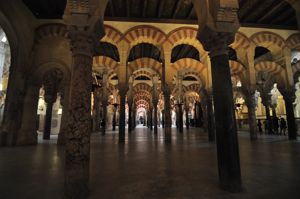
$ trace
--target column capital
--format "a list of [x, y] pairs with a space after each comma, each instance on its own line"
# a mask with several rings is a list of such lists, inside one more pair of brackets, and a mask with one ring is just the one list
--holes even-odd
[[205, 49], [206, 50], [210, 51], [209, 56], [212, 57], [218, 56], [221, 55], [227, 55], [228, 53], [228, 46], [233, 42], [235, 38], [235, 34], [233, 33], [220, 32], [216, 32], [210, 31], [208, 30], [201, 34], [201, 38], [200, 40], [202, 43]]
[[69, 31], [69, 35], [71, 43], [71, 50], [73, 54], [73, 56], [76, 55], [82, 55], [87, 56], [91, 58], [93, 57], [95, 50], [95, 45], [97, 44], [97, 40], [95, 40], [95, 36], [92, 32], [83, 30], [79, 30], [75, 29], [78, 27], [71, 27]]

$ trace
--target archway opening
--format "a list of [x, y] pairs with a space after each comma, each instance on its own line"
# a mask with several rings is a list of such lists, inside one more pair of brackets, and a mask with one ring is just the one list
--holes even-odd
[[11, 52], [9, 42], [7, 37], [4, 31], [0, 25], [0, 124], [2, 124], [6, 97], [8, 84], [9, 79], [9, 75], [11, 63]]

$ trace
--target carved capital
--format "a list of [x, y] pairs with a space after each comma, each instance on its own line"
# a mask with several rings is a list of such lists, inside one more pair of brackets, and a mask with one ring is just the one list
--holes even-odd
[[[53, 99], [55, 102], [57, 95], [57, 93], [59, 90], [60, 85], [63, 79], [63, 73], [61, 70], [57, 69], [53, 69], [45, 73], [45, 74], [43, 77], [43, 82], [45, 93], [45, 99], [48, 100], [50, 103]], [[49, 103], [47, 101], [45, 102]]]
[[73, 56], [80, 55], [88, 56], [88, 57], [92, 58], [94, 54], [95, 44], [96, 46], [97, 42], [95, 39], [95, 35], [92, 33], [88, 31], [80, 30], [76, 30], [76, 27], [73, 27], [72, 30], [69, 31], [69, 35], [71, 42], [71, 51], [73, 52]]
[[198, 38], [204, 46], [205, 50], [210, 51], [210, 57], [218, 56], [219, 55], [228, 54], [228, 46], [234, 41], [235, 37], [234, 33], [216, 32], [215, 32], [210, 29], [206, 29], [200, 34], [198, 34]]

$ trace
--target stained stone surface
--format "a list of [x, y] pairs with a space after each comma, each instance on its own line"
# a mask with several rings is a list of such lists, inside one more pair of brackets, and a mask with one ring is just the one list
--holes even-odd
[[[101, 133], [92, 135], [91, 145], [90, 184], [91, 193], [89, 199], [133, 199], [137, 198], [156, 199], [185, 199], [220, 198], [249, 199], [258, 198], [295, 199], [299, 198], [300, 191], [299, 187], [300, 181], [300, 141], [288, 141], [286, 137], [258, 136], [258, 142], [250, 142], [249, 133], [239, 133], [242, 176], [244, 191], [238, 194], [232, 194], [225, 192], [218, 188], [217, 162], [215, 145], [207, 142], [206, 132], [192, 128], [182, 134], [176, 133], [176, 129], [172, 129], [172, 145], [164, 144], [163, 132], [160, 127], [157, 137], [146, 128], [138, 128], [129, 136], [126, 132], [126, 139], [124, 144], [119, 144], [117, 132], [108, 131], [106, 135], [102, 137]], [[51, 137], [51, 141], [45, 141], [37, 146], [6, 148], [0, 148], [0, 198], [7, 199], [23, 198], [38, 199], [57, 199], [62, 198], [64, 179], [64, 156], [63, 147], [55, 145], [55, 137]]]

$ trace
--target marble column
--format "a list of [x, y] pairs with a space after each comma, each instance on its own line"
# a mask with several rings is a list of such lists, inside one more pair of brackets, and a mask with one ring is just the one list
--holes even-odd
[[297, 128], [294, 114], [294, 110], [293, 103], [295, 99], [295, 93], [294, 89], [288, 89], [284, 91], [283, 90], [282, 94], [284, 98], [285, 104], [287, 121], [288, 133], [289, 140], [296, 140], [297, 138]]
[[262, 103], [265, 107], [266, 117], [266, 122], [268, 126], [267, 131], [268, 129], [268, 134], [273, 134], [273, 130], [272, 125], [273, 127], [272, 123], [273, 125], [272, 120], [270, 114], [270, 106], [271, 102], [270, 95], [266, 93], [263, 93], [262, 98]]
[[235, 123], [235, 117], [232, 86], [228, 52], [228, 47], [227, 42], [233, 40], [234, 36], [233, 34], [222, 33], [218, 33], [216, 37], [212, 37], [208, 45], [210, 45], [210, 56], [212, 68], [212, 77], [214, 109], [215, 113], [216, 130], [217, 152], [219, 173], [220, 185], [224, 190], [235, 192], [241, 191], [241, 174], [239, 156], [239, 149], [237, 135], [237, 131]]
[[206, 103], [207, 109], [206, 107], [207, 122], [208, 136], [209, 142], [215, 142], [216, 136], [216, 127], [214, 111], [213, 106], [213, 96], [212, 91], [209, 91], [207, 95]]
[[153, 107], [150, 107], [149, 114], [149, 121], [150, 131], [154, 130], [153, 129]]
[[91, 103], [92, 81], [92, 69], [94, 46], [96, 42], [92, 33], [81, 30], [71, 30], [69, 34], [71, 41], [72, 58], [71, 77], [70, 91], [69, 112], [68, 117], [69, 115], [68, 125], [70, 130], [66, 131], [65, 162], [66, 160], [65, 171], [65, 194], [67, 198], [85, 198], [89, 193], [89, 171], [90, 149], [91, 120]]
[[16, 144], [19, 145], [32, 145], [37, 144], [37, 112], [39, 96], [39, 87], [36, 85], [32, 84], [27, 86], [24, 103], [24, 108], [22, 117], [22, 121], [20, 130], [19, 130]]
[[[53, 105], [56, 100], [56, 96], [47, 95], [47, 92], [45, 95], [46, 109], [46, 113], [44, 126], [43, 139], [48, 140], [50, 140], [51, 130], [52, 113], [53, 109]], [[54, 93], [53, 95], [55, 95]]]
[[162, 128], [166, 127], [165, 126], [165, 115], [164, 117], [165, 113], [164, 115], [164, 110], [160, 111], [162, 112], [162, 119], [161, 117], [162, 123]]
[[163, 92], [164, 98], [164, 130], [165, 138], [164, 138], [166, 143], [171, 143], [171, 129], [172, 125], [171, 108], [170, 99], [171, 91], [170, 86], [166, 84], [165, 86], [164, 84], [164, 94]]
[[186, 124], [186, 129], [189, 130], [189, 107], [187, 106], [185, 106], [185, 110]]
[[133, 124], [132, 117], [133, 117], [132, 110], [132, 101], [130, 104], [128, 101], [128, 108], [129, 106], [128, 111], [128, 133], [132, 133], [131, 132], [133, 128]]
[[124, 90], [120, 90], [119, 95], [120, 93], [120, 107], [119, 124], [119, 142], [121, 143], [125, 142], [125, 126], [126, 115], [125, 110], [126, 112], [125, 104], [126, 106], [126, 92], [128, 91]]
[[177, 114], [178, 117], [178, 128], [180, 133], [183, 133], [183, 115], [182, 104], [178, 103], [180, 104], [177, 104], [178, 112], [177, 111], [178, 115]]
[[250, 131], [250, 139], [253, 141], [257, 140], [257, 132], [256, 111], [256, 101], [255, 90], [250, 90], [252, 91], [248, 91], [246, 95], [246, 101], [248, 109], [248, 119]]
[[114, 103], [113, 106], [113, 114], [112, 127], [112, 131], [115, 131], [116, 129], [116, 116], [118, 104], [116, 103]]
[[103, 123], [101, 131], [102, 131], [102, 135], [105, 135], [106, 131], [107, 117], [107, 105], [108, 107], [107, 101], [103, 101], [105, 102], [102, 102], [103, 116], [102, 121], [103, 119]]
[[154, 133], [157, 134], [158, 132], [158, 120], [157, 113], [158, 115], [157, 107], [157, 103], [158, 105], [157, 101], [153, 101], [154, 118], [153, 123], [154, 121]]

